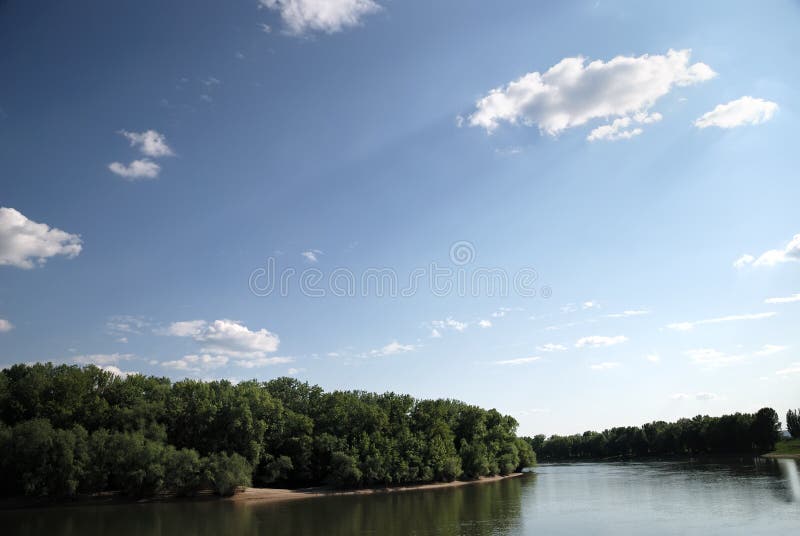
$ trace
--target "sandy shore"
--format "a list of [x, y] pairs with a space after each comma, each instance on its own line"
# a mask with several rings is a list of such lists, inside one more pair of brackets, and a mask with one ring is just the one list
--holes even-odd
[[344, 495], [364, 495], [403, 492], [408, 491], [448, 488], [493, 482], [505, 479], [519, 477], [525, 473], [513, 473], [506, 476], [483, 477], [477, 480], [457, 481], [442, 483], [419, 484], [415, 485], [347, 490], [340, 490], [328, 488], [308, 488], [295, 490], [267, 488], [248, 488], [224, 500], [239, 502], [275, 502]]

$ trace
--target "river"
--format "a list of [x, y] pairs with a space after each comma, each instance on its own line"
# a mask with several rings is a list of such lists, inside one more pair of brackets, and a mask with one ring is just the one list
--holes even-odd
[[281, 536], [313, 535], [332, 536], [452, 535], [647, 534], [794, 534], [800, 525], [800, 461], [749, 459], [739, 461], [543, 464], [524, 477], [454, 488], [370, 495], [325, 497], [270, 504], [209, 501], [62, 507], [0, 511], [3, 534], [63, 536], [70, 535], [93, 536], [258, 535]]

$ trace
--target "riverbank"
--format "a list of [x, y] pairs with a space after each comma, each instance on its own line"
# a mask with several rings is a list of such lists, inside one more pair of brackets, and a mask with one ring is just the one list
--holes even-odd
[[425, 483], [384, 487], [375, 487], [351, 489], [343, 489], [327, 487], [316, 487], [296, 489], [268, 488], [259, 488], [247, 487], [230, 497], [220, 497], [209, 490], [204, 490], [191, 497], [178, 497], [173, 494], [161, 493], [151, 497], [136, 499], [114, 492], [80, 496], [68, 499], [58, 499], [27, 497], [19, 497], [0, 500], [0, 510], [12, 510], [16, 509], [82, 506], [90, 505], [95, 506], [140, 503], [223, 501], [241, 503], [259, 502], [270, 503], [334, 496], [382, 494], [409, 491], [449, 488], [492, 482], [523, 476], [526, 473], [513, 473], [505, 476], [482, 477], [474, 480], [458, 480], [450, 482]]
[[514, 473], [504, 476], [483, 477], [473, 480], [458, 480], [450, 482], [404, 485], [400, 486], [363, 488], [347, 490], [320, 487], [293, 490], [289, 489], [263, 488], [246, 488], [245, 490], [223, 500], [235, 502], [253, 502], [268, 503], [334, 496], [384, 494], [411, 491], [450, 488], [493, 482], [522, 476], [526, 473]]
[[781, 458], [786, 459], [800, 459], [800, 439], [789, 439], [778, 442], [775, 446], [775, 450], [762, 456], [766, 458], [779, 459]]

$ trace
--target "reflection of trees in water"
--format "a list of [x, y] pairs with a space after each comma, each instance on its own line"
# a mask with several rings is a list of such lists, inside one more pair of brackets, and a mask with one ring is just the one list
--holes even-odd
[[374, 534], [382, 536], [417, 534], [485, 536], [517, 534], [520, 524], [522, 478], [533, 478], [528, 476], [496, 482], [444, 489], [355, 496], [336, 496], [263, 505], [212, 501], [153, 504], [126, 504], [110, 506], [53, 508], [37, 511], [0, 512], [0, 523], [11, 521], [11, 532], [17, 534], [47, 534], [51, 536], [80, 534], [87, 536], [111, 535], [116, 536], [173, 536], [177, 534], [246, 536], [265, 535], [273, 536]]
[[792, 459], [777, 459], [776, 462], [782, 476], [786, 482], [786, 487], [790, 501], [800, 502], [800, 469], [798, 469], [799, 461]]
[[322, 534], [331, 535], [374, 534], [391, 536], [412, 534], [465, 535], [475, 536], [512, 534], [519, 527], [521, 506], [521, 479], [510, 479], [505, 481], [446, 489], [404, 492], [363, 496], [334, 497], [264, 508], [255, 507], [256, 515], [268, 523], [270, 535], [302, 535]]

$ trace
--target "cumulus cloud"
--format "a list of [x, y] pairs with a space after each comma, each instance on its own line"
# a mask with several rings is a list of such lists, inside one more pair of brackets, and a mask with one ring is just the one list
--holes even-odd
[[5, 319], [0, 318], [0, 333], [8, 332], [14, 329], [14, 325], [9, 321]]
[[43, 266], [49, 258], [60, 255], [70, 258], [76, 257], [82, 251], [82, 242], [79, 235], [71, 234], [56, 228], [51, 228], [47, 224], [34, 222], [13, 208], [0, 207], [0, 265], [6, 265], [26, 269], [30, 269], [37, 265]]
[[108, 167], [111, 172], [124, 178], [131, 181], [153, 179], [157, 178], [162, 168], [156, 163], [146, 158], [139, 160], [134, 160], [128, 165], [118, 162], [112, 162]]
[[701, 129], [713, 126], [726, 129], [746, 125], [756, 125], [770, 120], [778, 109], [777, 103], [749, 96], [744, 96], [728, 103], [718, 105], [712, 110], [704, 114], [694, 122], [695, 126]]
[[202, 344], [201, 352], [221, 356], [236, 357], [244, 359], [252, 359], [263, 358], [269, 353], [277, 351], [279, 344], [279, 337], [265, 329], [253, 331], [238, 321], [223, 319], [210, 322], [202, 320], [194, 320], [171, 323], [165, 330], [159, 332], [165, 335], [192, 338]]
[[141, 374], [139, 372], [131, 371], [122, 371], [119, 367], [112, 365], [101, 365], [97, 367], [123, 379], [131, 375]]
[[148, 327], [149, 323], [145, 318], [140, 316], [128, 315], [117, 315], [109, 318], [106, 324], [106, 328], [111, 332], [115, 334], [140, 334], [144, 328]]
[[368, 356], [379, 357], [399, 354], [414, 351], [417, 347], [412, 344], [402, 344], [395, 340], [386, 345], [381, 348], [370, 351]]
[[652, 363], [659, 363], [661, 359], [660, 355], [655, 353], [651, 354], [649, 354], [645, 356], [646, 360]]
[[660, 121], [664, 117], [658, 112], [650, 114], [642, 113], [637, 113], [630, 117], [624, 117], [616, 119], [610, 124], [600, 126], [592, 130], [587, 137], [588, 141], [606, 140], [610, 141], [614, 141], [622, 139], [630, 139], [643, 133], [643, 129], [640, 125], [648, 124]]
[[773, 317], [778, 313], [774, 312], [764, 312], [762, 313], [748, 314], [730, 315], [721, 317], [706, 319], [690, 322], [680, 322], [668, 324], [666, 328], [679, 331], [689, 331], [698, 325], [713, 324], [736, 321], [756, 320]]
[[765, 303], [770, 304], [782, 304], [787, 303], [800, 302], [800, 293], [799, 293], [784, 297], [777, 297], [765, 299]]
[[609, 370], [617, 368], [621, 366], [621, 363], [617, 362], [601, 362], [601, 363], [589, 365], [592, 370]]
[[295, 35], [301, 35], [313, 32], [321, 32], [331, 34], [359, 25], [364, 17], [380, 10], [381, 6], [372, 0], [260, 0], [260, 5], [268, 9], [279, 12], [288, 33]]
[[742, 268], [748, 265], [759, 266], [772, 266], [783, 263], [800, 261], [800, 234], [796, 234], [782, 249], [775, 249], [767, 250], [758, 257], [748, 254], [743, 255], [734, 262], [734, 266], [738, 268]]
[[139, 133], [122, 130], [118, 132], [129, 140], [131, 147], [136, 147], [146, 156], [157, 158], [157, 157], [170, 156], [174, 155], [174, 153], [167, 143], [164, 135], [154, 130], [149, 130]]
[[488, 328], [492, 327], [492, 322], [484, 319], [479, 321], [478, 324], [481, 328]]
[[664, 55], [618, 56], [606, 62], [598, 60], [589, 62], [583, 57], [570, 57], [562, 60], [543, 73], [531, 72], [502, 87], [495, 88], [477, 102], [475, 111], [468, 119], [470, 126], [482, 127], [490, 134], [503, 123], [538, 126], [540, 132], [555, 136], [567, 129], [583, 125], [595, 119], [628, 119], [615, 125], [613, 121], [604, 128], [596, 129], [589, 135], [591, 139], [618, 139], [638, 135], [630, 127], [635, 123], [641, 125], [661, 119], [661, 115], [648, 112], [658, 99], [666, 95], [675, 87], [689, 86], [713, 78], [717, 74], [705, 63], [690, 63], [691, 50], [670, 50]]
[[518, 365], [522, 365], [538, 361], [542, 358], [538, 356], [531, 357], [527, 357], [506, 360], [494, 361], [493, 364], [498, 365], [512, 365], [510, 366]]
[[608, 347], [626, 342], [629, 339], [621, 334], [616, 336], [589, 336], [581, 338], [577, 341], [575, 345], [577, 348], [590, 347]]

